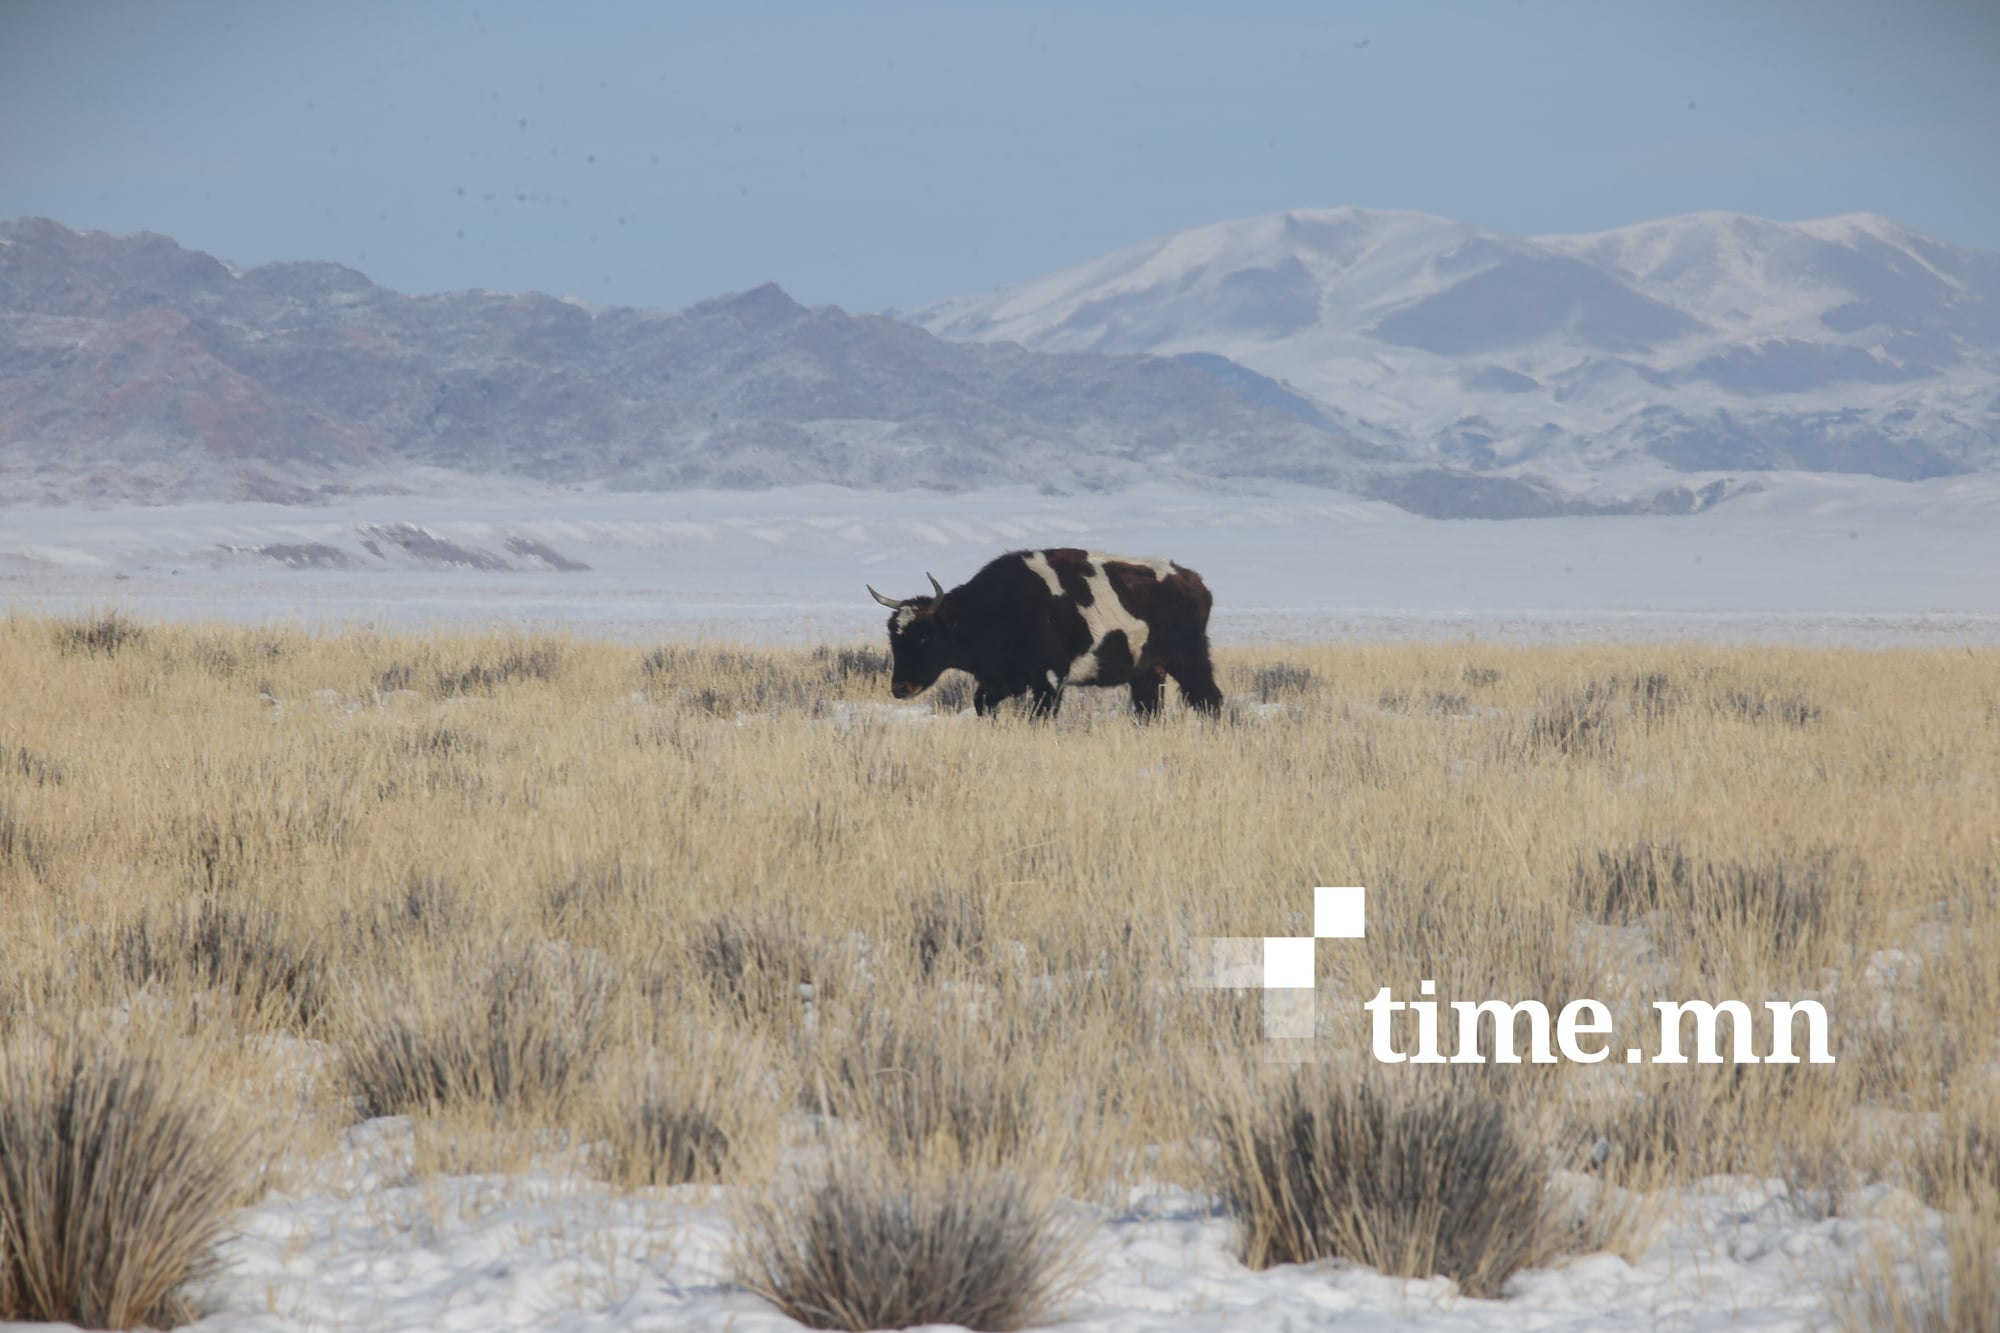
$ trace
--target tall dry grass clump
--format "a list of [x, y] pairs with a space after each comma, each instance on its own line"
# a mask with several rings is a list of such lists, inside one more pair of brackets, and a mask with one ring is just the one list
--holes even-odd
[[895, 1329], [945, 1324], [998, 1333], [1056, 1322], [1090, 1267], [1082, 1229], [1044, 1178], [1024, 1169], [942, 1167], [851, 1149], [837, 1150], [824, 1168], [809, 1178], [753, 1200], [738, 1210], [737, 1279], [806, 1327], [851, 1330]]
[[677, 1034], [666, 1041], [621, 1051], [617, 1058], [602, 1062], [576, 1118], [594, 1148], [592, 1159], [599, 1175], [623, 1189], [640, 1190], [691, 1184], [751, 1184], [768, 1178], [783, 1134], [780, 1116], [792, 1089], [758, 1034], [726, 1028]]
[[594, 1072], [605, 1041], [610, 977], [594, 960], [548, 945], [504, 947], [492, 957], [463, 958], [442, 976], [413, 976], [399, 984], [382, 979], [351, 998], [340, 1036], [342, 1077], [361, 1117], [486, 1107], [511, 1116], [560, 1116]]
[[1550, 1161], [1546, 1144], [1526, 1119], [1467, 1079], [1409, 1088], [1377, 1076], [1352, 1079], [1317, 1069], [1292, 1077], [1261, 1101], [1225, 1112], [1215, 1130], [1220, 1143], [1218, 1192], [1238, 1219], [1241, 1257], [1253, 1269], [1338, 1257], [1402, 1277], [1450, 1276], [1472, 1297], [1498, 1297], [1509, 1277], [1556, 1254], [1561, 1231], [1545, 1191]]
[[329, 999], [329, 962], [323, 949], [312, 939], [296, 937], [286, 919], [270, 904], [232, 905], [204, 897], [156, 915], [144, 915], [126, 924], [104, 948], [104, 956], [135, 986], [157, 983], [199, 990], [216, 989], [232, 995], [252, 1022], [262, 1020], [301, 1031], [310, 1030], [325, 1012]]
[[885, 998], [861, 1006], [848, 1022], [816, 1040], [805, 1088], [809, 1106], [865, 1130], [888, 1156], [915, 1162], [935, 1157], [964, 1166], [1008, 1162], [1032, 1153], [1045, 1130], [1041, 1086], [1046, 1068], [1039, 1051], [1017, 1030], [973, 1020], [961, 1009], [944, 1011], [920, 994], [910, 994], [897, 1001]]
[[61, 1322], [113, 1329], [181, 1323], [195, 1313], [182, 1294], [186, 1285], [212, 1271], [214, 1250], [252, 1190], [255, 1166], [240, 1125], [231, 1124], [193, 1067], [158, 1048], [137, 1047], [71, 1030], [54, 1037], [20, 1038], [0, 1049], [0, 1319]]

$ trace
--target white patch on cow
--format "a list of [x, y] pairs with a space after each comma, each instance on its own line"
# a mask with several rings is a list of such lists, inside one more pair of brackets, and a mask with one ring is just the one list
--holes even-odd
[[1055, 670], [1052, 669], [1046, 672], [1046, 677], [1051, 689], [1059, 689], [1063, 683]]
[[1042, 551], [1035, 551], [1027, 554], [1024, 561], [1028, 569], [1038, 575], [1048, 587], [1052, 595], [1061, 598], [1064, 594], [1060, 579]]
[[1124, 631], [1132, 661], [1136, 663], [1143, 651], [1149, 634], [1149, 626], [1127, 610], [1110, 581], [1105, 566], [1106, 561], [1151, 567], [1159, 577], [1170, 562], [1134, 560], [1090, 552], [1091, 572], [1086, 581], [1092, 594], [1091, 605], [1079, 608], [1091, 637], [1090, 647], [1072, 663], [1066, 678], [1072, 683], [1087, 684], [1095, 680], [1097, 672], [1096, 648], [1114, 631]]
[[1174, 572], [1175, 566], [1171, 560], [1158, 557], [1132, 557], [1111, 554], [1093, 550], [1086, 553], [1092, 564], [1101, 567], [1106, 562], [1114, 562], [1148, 569], [1159, 579], [1165, 579]]
[[896, 628], [898, 632], [906, 630], [913, 621], [917, 613], [915, 608], [904, 607], [898, 610], [894, 618]]

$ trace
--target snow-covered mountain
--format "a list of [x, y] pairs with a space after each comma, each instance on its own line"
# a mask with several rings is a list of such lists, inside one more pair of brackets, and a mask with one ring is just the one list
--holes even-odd
[[1014, 342], [1042, 351], [1144, 352], [1231, 361], [1414, 458], [1550, 478], [1574, 488], [1655, 484], [1672, 472], [1784, 468], [1867, 473], [1902, 479], [2000, 467], [2000, 254], [1942, 244], [1872, 214], [1788, 224], [1728, 213], [1697, 213], [1590, 235], [1521, 238], [1425, 214], [1343, 208], [1286, 212], [1187, 230], [995, 292], [945, 301], [902, 316], [947, 339]]

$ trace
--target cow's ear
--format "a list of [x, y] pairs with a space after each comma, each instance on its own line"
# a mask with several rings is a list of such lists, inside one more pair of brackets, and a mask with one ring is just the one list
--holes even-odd
[[959, 610], [955, 604], [947, 600], [940, 600], [935, 604], [934, 619], [941, 628], [948, 630], [956, 630], [959, 622]]

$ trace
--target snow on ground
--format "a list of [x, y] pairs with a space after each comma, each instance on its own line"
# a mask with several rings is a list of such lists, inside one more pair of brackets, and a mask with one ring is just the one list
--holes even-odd
[[1172, 557], [1201, 571], [1216, 595], [1216, 641], [1478, 636], [1513, 640], [1693, 638], [1868, 643], [2000, 643], [2000, 477], [1958, 478], [1911, 484], [1804, 474], [1762, 477], [1769, 488], [1692, 516], [1438, 522], [1336, 493], [1281, 487], [1237, 494], [1158, 490], [1111, 496], [1043, 496], [1022, 490], [946, 495], [854, 492], [828, 486], [766, 492], [488, 494], [357, 498], [318, 509], [255, 504], [0, 510], [0, 605], [58, 611], [110, 605], [144, 616], [410, 624], [487, 622], [558, 625], [634, 638], [701, 634], [767, 641], [875, 638], [882, 618], [863, 585], [897, 596], [924, 590], [927, 570], [951, 587], [1003, 549], [1060, 543]]
[[[681, 1188], [622, 1198], [579, 1176], [546, 1169], [515, 1177], [417, 1178], [407, 1170], [407, 1124], [394, 1118], [358, 1126], [336, 1178], [300, 1193], [274, 1193], [250, 1211], [223, 1253], [227, 1269], [198, 1290], [203, 1333], [312, 1329], [776, 1330], [798, 1327], [729, 1279], [729, 1227], [725, 1192]], [[1448, 1279], [1400, 1280], [1334, 1261], [1252, 1272], [1233, 1257], [1234, 1224], [1195, 1195], [1136, 1192], [1125, 1209], [1091, 1212], [1095, 1275], [1073, 1300], [1062, 1327], [1080, 1333], [1258, 1329], [1586, 1330], [1618, 1327], [1792, 1330], [1823, 1326], [1827, 1298], [1871, 1242], [1872, 1227], [1858, 1216], [1822, 1217], [1799, 1207], [1781, 1183], [1716, 1178], [1685, 1195], [1682, 1215], [1667, 1220], [1636, 1263], [1599, 1253], [1519, 1275], [1500, 1300], [1462, 1299]], [[1914, 1201], [1880, 1187], [1858, 1201], [1863, 1213], [1892, 1214]]]

